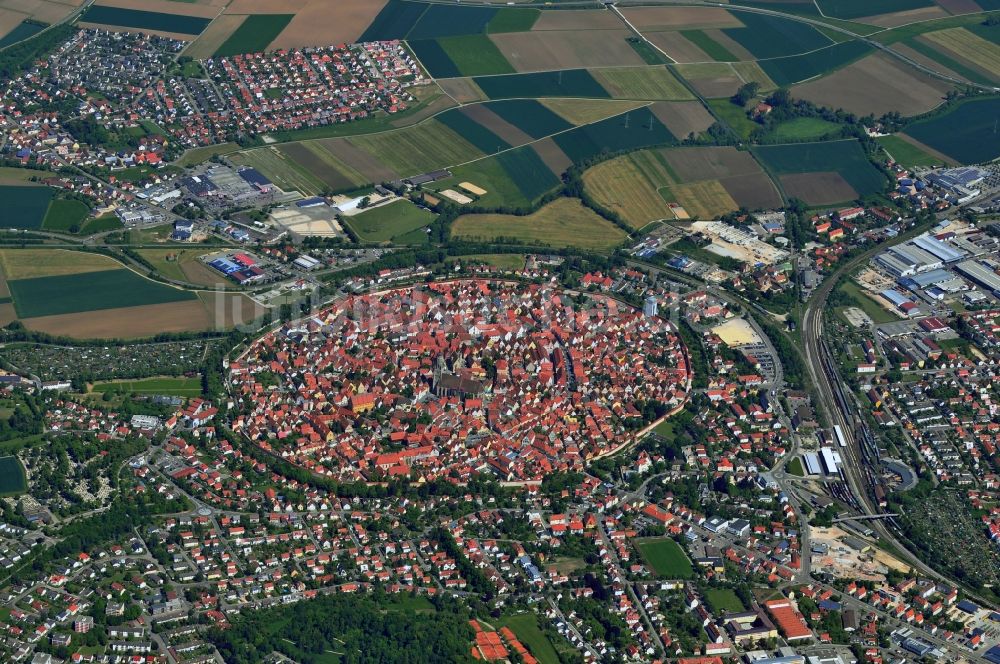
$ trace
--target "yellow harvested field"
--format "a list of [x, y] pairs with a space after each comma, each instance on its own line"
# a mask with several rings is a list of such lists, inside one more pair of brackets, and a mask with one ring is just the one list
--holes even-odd
[[207, 308], [198, 299], [179, 302], [122, 308], [29, 318], [22, 321], [28, 329], [58, 335], [70, 336], [76, 338], [133, 338], [150, 337], [163, 332], [177, 332], [209, 330], [214, 328]]
[[47, 23], [55, 23], [63, 19], [78, 8], [84, 0], [67, 0], [63, 1], [45, 0], [0, 0], [0, 8], [21, 15], [21, 19], [32, 18]]
[[621, 29], [596, 31], [539, 31], [490, 34], [490, 39], [516, 71], [525, 72], [594, 67], [607, 67], [619, 65], [643, 65], [644, 61], [626, 40], [633, 34], [621, 25]]
[[696, 218], [701, 220], [716, 219], [728, 212], [739, 209], [739, 206], [718, 180], [708, 180], [706, 181], [670, 185], [670, 190], [692, 219]]
[[468, 182], [461, 182], [457, 185], [462, 189], [477, 196], [485, 196], [488, 192], [480, 187], [472, 183]]
[[764, 71], [757, 62], [738, 62], [729, 64], [738, 77], [744, 82], [756, 82], [760, 85], [761, 91], [766, 91], [778, 88], [775, 84]]
[[685, 139], [691, 134], [699, 134], [708, 129], [715, 121], [713, 117], [700, 102], [691, 101], [687, 102], [656, 102], [650, 107], [657, 117], [670, 131], [676, 138]]
[[644, 36], [653, 44], [669, 56], [675, 63], [697, 63], [713, 60], [709, 55], [678, 31], [661, 31], [659, 32], [643, 32]]
[[195, 40], [185, 48], [184, 55], [198, 59], [211, 58], [218, 49], [245, 20], [246, 16], [225, 14], [215, 19]]
[[653, 221], [674, 218], [668, 205], [658, 193], [656, 188], [644, 174], [643, 171], [630, 155], [625, 155], [598, 164], [588, 169], [582, 177], [585, 189], [601, 206], [617, 213], [633, 228], [638, 229]]
[[642, 101], [619, 100], [583, 99], [573, 99], [553, 98], [539, 100], [544, 106], [572, 124], [577, 125], [589, 124], [647, 105]]
[[385, 0], [338, 0], [334, 10], [328, 0], [308, 0], [304, 7], [295, 12], [295, 16], [289, 24], [270, 45], [273, 48], [287, 48], [347, 43], [355, 43], [385, 4]]
[[204, 291], [197, 294], [206, 312], [211, 328], [218, 330], [223, 330], [251, 324], [265, 313], [266, 309], [243, 294], [228, 292]]
[[0, 37], [5, 36], [30, 16], [20, 12], [0, 7]]
[[436, 79], [435, 82], [447, 96], [452, 98], [457, 103], [462, 104], [485, 100], [486, 96], [475, 82], [470, 78], [451, 78], [449, 79]]
[[556, 248], [571, 246], [586, 249], [612, 249], [627, 237], [623, 231], [582, 204], [579, 200], [561, 197], [530, 215], [520, 216], [497, 214], [473, 214], [460, 216], [452, 223], [451, 236], [475, 240], [496, 241], [509, 238], [529, 243], [537, 243]]
[[984, 39], [964, 28], [952, 28], [924, 34], [923, 38], [941, 46], [984, 70], [994, 78], [1000, 78], [1000, 46]]
[[661, 66], [593, 69], [590, 73], [613, 97], [623, 99], [650, 100], [689, 100], [695, 97], [676, 77], [668, 68]]
[[39, 277], [76, 274], [124, 268], [121, 263], [103, 255], [77, 251], [56, 249], [9, 249], [0, 251], [0, 265], [7, 280], [25, 279]]
[[711, 331], [719, 336], [726, 345], [731, 347], [744, 345], [761, 341], [759, 337], [753, 328], [745, 318], [734, 318], [711, 329]]
[[561, 11], [542, 11], [532, 28], [533, 31], [586, 30], [615, 30], [622, 28], [622, 21], [610, 11], [602, 10], [563, 10]]

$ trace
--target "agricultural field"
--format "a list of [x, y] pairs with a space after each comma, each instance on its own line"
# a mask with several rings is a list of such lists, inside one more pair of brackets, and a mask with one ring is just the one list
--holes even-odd
[[474, 77], [472, 81], [491, 99], [562, 97], [610, 98], [610, 94], [599, 84], [586, 69], [568, 69], [559, 71]]
[[689, 100], [694, 98], [690, 91], [679, 81], [670, 69], [664, 66], [652, 67], [614, 68], [595, 69], [591, 71], [591, 75], [616, 99], [655, 100]]
[[[111, 26], [141, 30], [192, 36], [200, 34], [211, 22], [211, 18], [192, 15], [132, 9], [95, 4], [90, 6], [81, 18], [81, 22], [102, 26]], [[214, 17], [215, 11], [210, 9], [210, 15]], [[191, 5], [192, 10], [197, 9], [197, 5]]]
[[429, 40], [410, 41], [408, 45], [432, 77], [441, 78], [500, 74], [513, 73], [515, 70], [493, 42], [484, 35], [461, 35]]
[[919, 166], [937, 166], [944, 163], [941, 159], [927, 152], [917, 145], [897, 135], [879, 137], [876, 139], [887, 153], [898, 163], [908, 168]]
[[400, 200], [367, 210], [355, 215], [344, 217], [344, 221], [357, 235], [361, 242], [390, 242], [409, 244], [419, 244], [426, 243], [426, 234], [416, 233], [431, 223], [436, 215], [408, 201]]
[[814, 139], [818, 139], [841, 130], [841, 125], [820, 118], [806, 117], [798, 117], [780, 124], [766, 136], [780, 141]]
[[298, 191], [305, 195], [315, 195], [325, 188], [325, 183], [285, 154], [286, 147], [282, 145], [282, 149], [275, 147], [264, 147], [235, 153], [229, 156], [230, 160], [239, 165], [251, 166], [266, 176], [283, 191]]
[[525, 243], [555, 247], [577, 247], [583, 249], [605, 250], [612, 249], [625, 239], [626, 235], [623, 231], [581, 204], [579, 200], [562, 197], [555, 200], [534, 213], [524, 216], [497, 214], [474, 214], [459, 216], [452, 225], [451, 236], [458, 239], [497, 241], [515, 240]]
[[756, 59], [777, 58], [815, 50], [833, 43], [830, 39], [808, 24], [780, 17], [749, 12], [735, 12], [743, 27], [736, 28], [723, 28], [722, 32], [748, 51]]
[[541, 104], [567, 122], [573, 125], [581, 125], [599, 121], [644, 106], [646, 102], [625, 100], [595, 99], [573, 99], [553, 98], [538, 100]]
[[196, 299], [192, 292], [169, 287], [142, 277], [129, 270], [123, 268], [88, 272], [84, 274], [71, 274], [7, 280], [19, 318], [30, 318], [172, 302]]
[[997, 134], [997, 119], [1000, 115], [1000, 96], [967, 100], [939, 115], [913, 123], [904, 129], [904, 134], [961, 163], [971, 164], [987, 162], [1000, 157], [1000, 141]]
[[[303, 171], [321, 182], [325, 188], [333, 192], [349, 191], [370, 184], [372, 180], [337, 157], [335, 151], [327, 148], [332, 145], [345, 146], [347, 142], [336, 139], [320, 139], [322, 140], [284, 144], [275, 149]], [[326, 141], [340, 141], [334, 145]]]
[[250, 53], [265, 52], [268, 47], [294, 18], [294, 14], [259, 14], [246, 17], [240, 25], [216, 50], [212, 57], [219, 57]]
[[0, 211], [0, 228], [9, 229], [41, 229], [51, 201], [54, 195], [54, 191], [47, 187], [27, 184], [22, 186], [12, 185], [0, 186], [0, 198], [5, 202]]
[[5, 456], [0, 458], [0, 496], [12, 496], [26, 492], [28, 488], [24, 467], [16, 456]]
[[0, 49], [4, 48], [15, 43], [28, 38], [41, 31], [45, 27], [41, 24], [33, 21], [22, 21], [15, 27], [0, 38]]
[[199, 249], [174, 248], [168, 249], [144, 249], [135, 250], [141, 257], [150, 263], [162, 277], [208, 287], [213, 287], [225, 281], [222, 275], [199, 260], [200, 256], [205, 255], [205, 250]]
[[163, 395], [186, 397], [196, 397], [202, 393], [202, 382], [200, 377], [158, 377], [139, 380], [99, 382], [91, 385], [91, 391], [95, 393], [121, 392], [138, 394]]
[[[469, 182], [488, 192], [478, 198], [479, 204], [486, 206], [527, 206], [544, 194], [558, 186], [561, 181], [557, 174], [561, 174], [570, 164], [564, 154], [561, 161], [557, 155], [540, 153], [538, 143], [510, 150], [451, 169], [453, 176], [436, 182], [432, 185], [437, 192], [447, 189], [455, 190], [459, 183]], [[558, 153], [558, 147], [553, 144], [551, 149]], [[555, 164], [550, 166], [546, 159]]]
[[605, 152], [613, 152], [650, 146], [672, 144], [676, 142], [676, 138], [650, 106], [650, 108], [642, 108], [574, 129], [555, 136], [554, 141], [575, 164]]
[[558, 30], [522, 32], [491, 35], [490, 39], [516, 71], [528, 72], [595, 67], [626, 66], [640, 66], [645, 64], [645, 60], [627, 39], [635, 35], [619, 23], [614, 29], [600, 30]]
[[[878, 53], [864, 58], [827, 76], [791, 88], [792, 95], [830, 108], [840, 108], [858, 115], [873, 114], [877, 117], [890, 112], [898, 112], [905, 116], [920, 115], [944, 103], [947, 94], [955, 86], [925, 74], [884, 53]], [[850, 94], [844, 94], [844, 90], [850, 90]]]
[[188, 167], [202, 163], [210, 159], [216, 155], [220, 156], [230, 154], [239, 150], [239, 144], [229, 142], [197, 148], [188, 149], [176, 163], [177, 166]]
[[729, 98], [713, 99], [708, 102], [717, 115], [734, 131], [737, 136], [744, 140], [748, 139], [753, 132], [762, 126], [749, 118], [747, 114], [747, 109], [731, 102]]
[[42, 224], [42, 229], [55, 232], [71, 232], [75, 228], [79, 233], [90, 211], [86, 204], [78, 200], [72, 199], [53, 199], [49, 205]]
[[451, 129], [439, 121], [432, 119], [420, 124], [398, 130], [349, 137], [348, 141], [402, 176], [409, 176], [472, 160], [482, 156], [482, 152]]
[[657, 577], [671, 579], [688, 579], [693, 578], [694, 572], [691, 562], [678, 543], [672, 539], [664, 537], [665, 538], [648, 538], [635, 540], [636, 546], [641, 554]]
[[645, 170], [640, 167], [640, 163], [660, 156], [658, 152], [650, 151], [633, 153], [602, 162], [588, 169], [583, 176], [583, 181], [586, 191], [600, 205], [619, 214], [625, 222], [635, 229], [640, 229], [655, 220], [675, 218], [670, 208], [659, 192], [656, 182], [647, 177]]
[[956, 60], [962, 65], [963, 73], [971, 69], [977, 80], [987, 79], [993, 82], [1000, 82], [1000, 26], [981, 26], [958, 27], [935, 31], [923, 35], [920, 39], [930, 43], [931, 47], [940, 54], [950, 59]]
[[94, 253], [61, 249], [0, 249], [0, 268], [7, 280], [24, 279], [53, 276], [72, 275], [118, 269], [122, 267], [120, 263], [109, 257]]
[[835, 141], [761, 146], [753, 148], [753, 153], [773, 175], [779, 179], [786, 196], [799, 198], [811, 205], [824, 205], [843, 202], [881, 192], [886, 186], [885, 178], [870, 162], [858, 142], [854, 140]]
[[859, 40], [852, 40], [829, 46], [820, 50], [791, 56], [763, 60], [758, 63], [767, 76], [778, 86], [786, 86], [815, 78], [836, 70], [873, 52], [873, 47]]

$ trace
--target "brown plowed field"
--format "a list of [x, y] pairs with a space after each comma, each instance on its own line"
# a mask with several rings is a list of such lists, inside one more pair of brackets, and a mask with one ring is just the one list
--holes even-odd
[[698, 102], [692, 101], [690, 102], [656, 102], [650, 106], [653, 112], [675, 137], [682, 139], [687, 138], [690, 133], [698, 134], [704, 131], [713, 124], [715, 118]]
[[640, 8], [622, 8], [623, 15], [640, 31], [695, 29], [735, 27], [742, 27], [742, 22], [735, 16], [723, 8], [701, 7], [640, 7]]
[[768, 176], [763, 172], [728, 177], [718, 180], [724, 188], [739, 205], [751, 210], [758, 209], [769, 209], [779, 207], [783, 204], [780, 195]]
[[762, 173], [762, 169], [748, 152], [741, 152], [732, 147], [692, 147], [661, 150], [672, 169], [682, 181], [692, 181], [725, 178], [736, 176]]
[[503, 119], [483, 104], [473, 104], [462, 107], [461, 112], [468, 117], [491, 131], [508, 143], [513, 146], [518, 146], [531, 142], [532, 138], [522, 130]]
[[542, 11], [540, 16], [532, 28], [533, 31], [588, 30], [617, 30], [623, 27], [622, 21], [610, 11], [602, 10], [566, 10], [564, 11]]
[[239, 15], [224, 15], [215, 19], [194, 41], [185, 48], [184, 55], [194, 58], [203, 59], [212, 57], [217, 50], [242, 23], [246, 17]]
[[331, 138], [317, 141], [325, 150], [331, 153], [346, 164], [376, 183], [397, 179], [400, 175], [379, 161], [369, 153], [359, 148], [342, 138]]
[[668, 32], [643, 32], [644, 36], [651, 42], [662, 50], [675, 61], [680, 63], [703, 62], [711, 62], [713, 59], [697, 46], [687, 39], [679, 32], [670, 31]]
[[494, 34], [489, 37], [516, 71], [523, 72], [593, 67], [640, 65], [646, 64], [625, 39], [633, 34], [627, 30], [623, 29], [595, 31], [554, 31]]
[[79, 338], [132, 338], [152, 336], [164, 332], [200, 331], [213, 328], [212, 319], [205, 307], [198, 299], [180, 302], [30, 318], [22, 321], [28, 329], [59, 335], [64, 335]]
[[674, 69], [691, 84], [699, 94], [706, 98], [715, 98], [732, 96], [744, 82], [728, 63], [678, 64]]
[[546, 138], [532, 144], [532, 148], [538, 155], [549, 169], [557, 175], [561, 175], [572, 165], [572, 161], [555, 142], [552, 138]]
[[806, 99], [820, 105], [836, 109], [840, 108], [861, 115], [872, 113], [876, 116], [892, 111], [897, 111], [907, 116], [917, 115], [928, 111], [940, 105], [951, 86], [944, 82], [921, 73], [884, 54], [879, 53], [867, 57], [828, 76], [795, 86], [791, 90], [794, 97]]
[[935, 6], [930, 6], [911, 10], [879, 15], [856, 19], [859, 22], [889, 28], [904, 25], [915, 22], [945, 17], [949, 14], [939, 7]]

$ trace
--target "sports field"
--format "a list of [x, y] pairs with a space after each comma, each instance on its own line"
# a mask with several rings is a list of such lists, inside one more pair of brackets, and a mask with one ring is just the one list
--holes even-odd
[[0, 495], [5, 496], [9, 496], [24, 493], [28, 488], [24, 468], [16, 456], [5, 456], [0, 458]]
[[676, 579], [691, 579], [694, 575], [692, 564], [678, 543], [672, 539], [664, 537], [665, 538], [648, 538], [635, 540], [635, 544], [641, 554], [657, 576], [661, 578]]
[[24, 185], [26, 186], [0, 186], [0, 198], [4, 203], [0, 208], [0, 228], [11, 229], [37, 229], [41, 228], [54, 193], [52, 189], [42, 186]]
[[261, 14], [247, 16], [238, 28], [219, 47], [214, 53], [214, 57], [229, 56], [247, 53], [256, 53], [265, 51], [270, 44], [294, 18], [294, 14]]
[[361, 242], [402, 242], [408, 244], [418, 244], [426, 242], [426, 236], [421, 243], [412, 241], [420, 238], [413, 233], [427, 226], [434, 218], [434, 214], [408, 201], [399, 200], [360, 213], [356, 215], [344, 217], [344, 221], [358, 236]]
[[169, 287], [142, 277], [127, 269], [113, 269], [101, 271], [21, 279], [9, 279], [8, 283], [19, 317], [24, 318], [58, 315], [173, 302], [196, 299], [196, 295], [191, 292]]
[[556, 247], [576, 247], [586, 249], [611, 249], [627, 238], [623, 231], [581, 204], [579, 200], [561, 197], [531, 215], [521, 216], [498, 214], [476, 214], [459, 216], [452, 225], [451, 234], [454, 238], [475, 240], [504, 241], [510, 240]]
[[159, 377], [139, 380], [125, 381], [114, 381], [95, 383], [92, 387], [92, 392], [101, 393], [119, 391], [140, 394], [165, 395], [188, 397], [200, 396], [202, 389], [202, 383], [200, 377]]

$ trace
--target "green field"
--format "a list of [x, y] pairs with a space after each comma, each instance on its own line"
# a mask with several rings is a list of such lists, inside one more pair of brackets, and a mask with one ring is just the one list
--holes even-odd
[[819, 118], [807, 117], [799, 117], [779, 124], [767, 137], [779, 140], [791, 140], [818, 139], [840, 130], [842, 125]]
[[697, 46], [715, 61], [730, 62], [740, 61], [740, 59], [723, 46], [714, 40], [702, 30], [682, 30], [681, 33], [685, 38]]
[[97, 393], [120, 392], [142, 394], [190, 397], [199, 396], [202, 391], [202, 382], [200, 377], [163, 377], [129, 381], [120, 381], [95, 383], [92, 387], [92, 391]]
[[350, 137], [349, 142], [364, 150], [401, 175], [408, 176], [422, 173], [472, 160], [483, 155], [478, 149], [442, 123], [433, 119], [417, 125], [394, 131]]
[[647, 65], [667, 65], [670, 61], [663, 54], [651, 45], [647, 40], [636, 37], [629, 37], [625, 39], [630, 46], [642, 59]]
[[13, 456], [0, 457], [0, 495], [5, 496], [9, 496], [24, 493], [28, 488], [24, 469], [17, 457]]
[[514, 69], [493, 42], [487, 36], [478, 34], [447, 37], [431, 40], [421, 40], [408, 42], [411, 48], [431, 75], [438, 78], [514, 73]]
[[545, 193], [559, 185], [561, 181], [542, 160], [531, 146], [523, 147], [505, 152], [497, 156], [497, 161], [527, 201], [533, 201]]
[[357, 41], [366, 42], [397, 39], [404, 39], [412, 27], [427, 9], [428, 5], [415, 2], [407, 2], [400, 0], [389, 0]]
[[475, 77], [473, 80], [490, 99], [524, 98], [565, 97], [610, 98], [609, 93], [584, 69], [570, 69], [560, 71]]
[[853, 19], [881, 14], [885, 14], [920, 8], [933, 6], [932, 0], [816, 0], [824, 15], [844, 19]]
[[28, 38], [40, 32], [45, 26], [39, 22], [33, 21], [23, 21], [0, 39], [0, 49], [5, 48], [10, 45]]
[[1000, 114], [1000, 97], [968, 99], [946, 112], [928, 119], [918, 121], [906, 127], [903, 132], [924, 144], [964, 164], [973, 164], [991, 161], [1000, 157], [1000, 131], [996, 122]]
[[193, 166], [204, 162], [216, 155], [227, 155], [240, 149], [238, 143], [228, 142], [219, 144], [189, 149], [175, 162], [177, 166], [188, 167]]
[[635, 545], [657, 576], [661, 578], [676, 579], [690, 579], [694, 577], [694, 571], [691, 563], [678, 543], [672, 539], [664, 537], [665, 538], [652, 538], [635, 540]]
[[494, 241], [517, 241], [527, 244], [542, 244], [554, 247], [564, 247], [573, 246], [586, 249], [612, 249], [627, 237], [623, 231], [581, 204], [579, 200], [561, 197], [532, 214], [524, 216], [497, 214], [477, 214], [463, 215], [453, 222], [451, 232], [453, 238]]
[[561, 660], [551, 641], [541, 630], [538, 625], [538, 617], [532, 613], [503, 617], [498, 623], [497, 627], [508, 627], [539, 662], [541, 664], [559, 664]]
[[676, 139], [650, 109], [642, 108], [587, 125], [581, 126], [558, 135], [554, 139], [566, 155], [576, 163], [580, 162], [605, 152], [610, 153], [657, 145], [676, 144]]
[[940, 165], [941, 159], [930, 154], [902, 138], [894, 136], [879, 136], [876, 140], [897, 163], [909, 168], [916, 166], [931, 166]]
[[498, 136], [492, 131], [459, 110], [449, 110], [437, 116], [435, 120], [448, 127], [485, 154], [494, 154], [512, 147], [508, 142]]
[[41, 228], [54, 193], [52, 189], [44, 186], [0, 186], [0, 198], [4, 203], [0, 208], [0, 228], [9, 229], [27, 229], [32, 230]]
[[765, 60], [758, 63], [771, 80], [779, 86], [786, 86], [820, 76], [840, 68], [873, 52], [873, 47], [862, 41], [854, 40], [840, 43], [812, 52]]
[[512, 99], [486, 102], [485, 106], [494, 113], [536, 139], [566, 130], [574, 126], [536, 100], [532, 99]]
[[92, 23], [144, 30], [153, 30], [191, 35], [199, 35], [211, 21], [210, 19], [179, 14], [155, 12], [98, 5], [93, 5], [81, 16], [81, 21]]
[[847, 140], [760, 146], [753, 148], [753, 152], [763, 163], [767, 169], [778, 175], [818, 172], [837, 172], [861, 197], [881, 192], [887, 185], [884, 175], [872, 165], [858, 141], [852, 139]]
[[19, 318], [27, 318], [174, 302], [196, 299], [196, 295], [192, 292], [169, 287], [142, 277], [127, 269], [113, 269], [93, 272], [11, 280], [8, 284]]
[[740, 138], [744, 140], [748, 139], [752, 132], [761, 127], [760, 125], [749, 118], [745, 108], [733, 103], [727, 98], [720, 99], [710, 99], [708, 102], [714, 113], [722, 119]]
[[275, 39], [294, 17], [294, 14], [263, 14], [247, 16], [241, 24], [214, 53], [214, 57], [229, 56], [247, 53], [255, 53], [264, 52], [270, 43]]
[[477, 34], [485, 32], [488, 25], [498, 12], [498, 8], [478, 6], [456, 6], [439, 4], [441, 5], [429, 5], [427, 9], [407, 34], [408, 40], [423, 39], [462, 35]]
[[[504, 206], [525, 207], [530, 205], [531, 201], [522, 191], [515, 180], [511, 177], [501, 162], [499, 156], [493, 156], [450, 169], [453, 176], [433, 183], [433, 190], [439, 192], [445, 189], [460, 190], [457, 185], [462, 182], [469, 182], [485, 190], [486, 194], [479, 197], [477, 203], [483, 206]], [[549, 173], [545, 179], [551, 178], [553, 174]], [[532, 149], [525, 146], [525, 150]]]
[[94, 218], [90, 218], [86, 220], [82, 227], [81, 234], [89, 235], [108, 231], [121, 229], [124, 225], [121, 221], [115, 214], [111, 213]]
[[518, 8], [506, 7], [500, 9], [490, 20], [485, 28], [488, 33], [526, 32], [530, 30], [541, 15], [540, 10], [532, 8]]
[[616, 99], [655, 100], [692, 100], [694, 96], [675, 75], [669, 67], [630, 67], [593, 69], [590, 74]]
[[[400, 200], [364, 211], [356, 215], [344, 217], [344, 221], [358, 236], [362, 242], [379, 242], [400, 241], [401, 237], [409, 235], [408, 240], [414, 237], [412, 233], [427, 226], [434, 218], [434, 214], [408, 201]], [[420, 244], [427, 242], [425, 236]]]
[[799, 477], [803, 477], [805, 474], [801, 459], [798, 457], [793, 457], [786, 466], [787, 472], [791, 475]]
[[709, 588], [705, 590], [705, 598], [714, 616], [719, 616], [726, 612], [741, 612], [747, 609], [733, 590], [726, 588]]
[[57, 232], [71, 232], [72, 228], [76, 227], [78, 233], [89, 213], [89, 208], [81, 201], [73, 199], [53, 199], [50, 204], [42, 225], [42, 229]]
[[889, 323], [898, 321], [900, 318], [889, 312], [870, 297], [852, 280], [845, 280], [838, 286], [838, 290], [849, 296], [855, 306], [861, 309], [877, 324]]
[[830, 44], [831, 40], [810, 25], [797, 21], [776, 16], [747, 12], [735, 12], [736, 16], [745, 26], [738, 28], [724, 28], [722, 31], [745, 48], [758, 59], [775, 58], [811, 51]]

